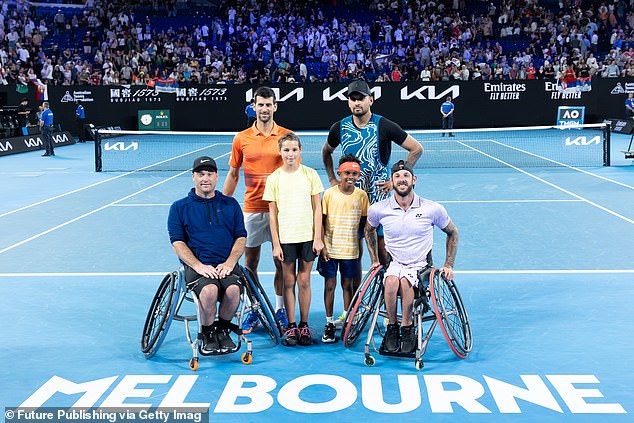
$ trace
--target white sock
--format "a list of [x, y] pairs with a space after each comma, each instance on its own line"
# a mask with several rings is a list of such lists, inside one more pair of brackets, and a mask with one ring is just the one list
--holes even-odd
[[332, 316], [326, 316], [327, 323], [332, 323], [332, 324], [336, 323], [334, 321], [334, 317]]
[[284, 308], [284, 300], [283, 296], [279, 295], [276, 295], [276, 311]]

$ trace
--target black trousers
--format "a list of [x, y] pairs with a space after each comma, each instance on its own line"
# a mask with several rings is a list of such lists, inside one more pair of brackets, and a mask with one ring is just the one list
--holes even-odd
[[79, 118], [75, 121], [77, 122], [77, 128], [78, 132], [79, 142], [85, 142], [86, 138], [85, 136], [85, 132], [84, 128], [85, 120], [84, 118]]

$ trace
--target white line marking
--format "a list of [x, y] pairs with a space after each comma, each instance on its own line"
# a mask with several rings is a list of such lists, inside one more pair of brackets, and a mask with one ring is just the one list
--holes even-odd
[[634, 224], [634, 220], [630, 219], [607, 208], [589, 200], [581, 196], [552, 183], [541, 178], [506, 162], [468, 145], [462, 143], [458, 141], [459, 143], [464, 145], [469, 148], [483, 155], [506, 165], [513, 169], [552, 187], [570, 195], [587, 203], [608, 213], [629, 223]]
[[580, 172], [603, 180], [609, 182], [622, 186], [629, 189], [634, 190], [634, 186], [629, 185], [606, 177], [589, 172], [576, 167], [565, 164], [530, 152], [526, 151], [522, 149], [505, 144], [497, 141], [492, 141], [495, 143], [514, 150], [551, 162], [566, 168]]
[[[583, 200], [573, 199], [538, 199], [516, 200], [511, 199], [507, 200], [437, 200], [438, 203], [477, 203], [571, 203], [584, 202]], [[125, 204], [113, 204], [112, 207], [167, 207], [171, 206], [171, 203], [129, 203]]]
[[49, 202], [84, 190], [109, 182], [147, 169], [170, 160], [181, 157], [185, 155], [194, 153], [204, 149], [213, 147], [219, 145], [225, 145], [228, 143], [215, 143], [199, 150], [166, 160], [155, 163], [151, 165], [147, 166], [106, 179], [65, 193], [25, 206], [0, 214], [0, 218]]
[[[542, 274], [634, 274], [634, 269], [532, 269], [530, 270], [455, 270], [455, 274], [485, 275]], [[172, 271], [167, 271], [160, 272], [81, 272], [37, 273], [0, 273], [0, 277], [12, 278], [27, 277], [115, 277], [163, 276]], [[267, 271], [260, 271], [257, 275], [273, 276], [275, 272]], [[318, 272], [312, 270], [311, 275], [318, 275]]]
[[[40, 237], [84, 218], [103, 210], [120, 202], [163, 184], [184, 174], [190, 172], [190, 170], [186, 170], [149, 186], [124, 197], [107, 204], [84, 214], [67, 221], [61, 224], [32, 236], [32, 237], [26, 239], [0, 250], [0, 254], [2, 254], [17, 247]], [[231, 153], [229, 152], [215, 158], [219, 159]]]
[[171, 204], [165, 203], [145, 203], [147, 204], [139, 203], [130, 203], [126, 204], [113, 204], [113, 207], [157, 207], [155, 206], [166, 207], [171, 206]]

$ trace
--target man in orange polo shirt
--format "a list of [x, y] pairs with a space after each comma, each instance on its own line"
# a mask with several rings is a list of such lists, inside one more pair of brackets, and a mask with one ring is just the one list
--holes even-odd
[[[240, 175], [240, 167], [244, 168], [244, 177], [246, 189], [243, 207], [247, 237], [245, 252], [245, 266], [251, 270], [257, 278], [257, 273], [262, 243], [271, 242], [271, 235], [269, 221], [269, 207], [268, 202], [262, 200], [267, 177], [283, 164], [278, 147], [278, 138], [291, 131], [276, 124], [273, 118], [277, 105], [274, 91], [268, 87], [259, 87], [254, 94], [254, 106], [256, 113], [256, 121], [251, 127], [236, 134], [233, 141], [231, 158], [229, 162], [230, 167], [223, 188], [223, 194], [230, 196], [234, 194]], [[283, 283], [281, 263], [274, 259], [276, 269], [274, 280], [276, 296], [276, 315], [282, 326], [286, 328], [288, 324], [283, 298]], [[243, 331], [248, 333], [259, 324], [257, 316], [248, 314], [243, 320]]]

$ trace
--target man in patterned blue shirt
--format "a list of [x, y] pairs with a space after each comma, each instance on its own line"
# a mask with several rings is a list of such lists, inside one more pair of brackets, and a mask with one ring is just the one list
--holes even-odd
[[[351, 154], [355, 156], [360, 160], [361, 173], [357, 186], [367, 192], [371, 205], [386, 198], [393, 187], [390, 180], [390, 161], [392, 142], [409, 151], [406, 160], [413, 168], [423, 152], [423, 148], [421, 144], [408, 134], [396, 123], [382, 116], [372, 113], [371, 108], [374, 100], [367, 83], [362, 80], [356, 80], [348, 85], [348, 105], [352, 114], [332, 125], [327, 140], [322, 149], [322, 158], [331, 187], [339, 184], [334, 171], [332, 154], [338, 145], [342, 146], [342, 155]], [[381, 262], [385, 263], [387, 258], [381, 230], [379, 232], [379, 251]], [[354, 283], [355, 289], [360, 282], [360, 276]]]

